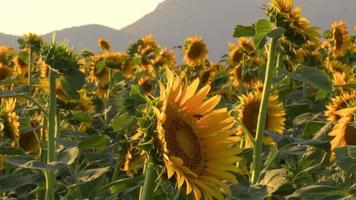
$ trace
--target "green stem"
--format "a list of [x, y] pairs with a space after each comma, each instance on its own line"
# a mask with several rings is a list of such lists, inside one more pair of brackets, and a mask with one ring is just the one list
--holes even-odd
[[[50, 87], [49, 96], [49, 106], [48, 127], [48, 142], [47, 163], [51, 162], [56, 161], [56, 157], [55, 152], [56, 147], [55, 143], [55, 139], [57, 135], [57, 121], [56, 94], [56, 76], [55, 72], [51, 69], [50, 68], [49, 77], [49, 83]], [[55, 173], [52, 171], [47, 171], [46, 174], [46, 200], [54, 200], [55, 198]]]
[[142, 189], [142, 192], [140, 196], [140, 200], [152, 200], [154, 192], [156, 175], [155, 170], [155, 163], [154, 163], [152, 155], [148, 154], [148, 159], [145, 165], [145, 176], [144, 185]]
[[256, 183], [259, 177], [262, 160], [262, 155], [263, 137], [265, 126], [266, 117], [268, 109], [268, 103], [269, 95], [271, 87], [271, 81], [273, 74], [275, 66], [275, 62], [277, 50], [276, 50], [278, 38], [273, 38], [270, 44], [267, 64], [264, 85], [263, 90], [259, 112], [257, 124], [255, 140], [255, 145], [253, 149], [253, 158], [251, 180], [252, 184]]

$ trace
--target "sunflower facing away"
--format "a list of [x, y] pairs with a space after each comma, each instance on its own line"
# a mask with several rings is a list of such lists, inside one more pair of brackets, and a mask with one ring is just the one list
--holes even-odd
[[186, 64], [191, 66], [195, 66], [202, 65], [208, 57], [208, 52], [207, 47], [202, 38], [203, 37], [195, 36], [191, 36], [186, 39], [184, 47], [184, 54], [183, 59]]
[[224, 199], [220, 189], [228, 193], [232, 192], [223, 180], [227, 180], [236, 183], [236, 177], [230, 172], [236, 172], [237, 168], [233, 165], [240, 159], [234, 156], [242, 150], [236, 147], [231, 147], [232, 141], [231, 137], [234, 133], [233, 126], [233, 119], [229, 114], [226, 108], [218, 109], [214, 109], [221, 99], [218, 95], [206, 100], [205, 99], [210, 89], [209, 84], [197, 91], [199, 79], [194, 80], [190, 85], [186, 85], [182, 78], [176, 76], [167, 68], [166, 70], [168, 82], [166, 87], [161, 84], [161, 94], [160, 99], [162, 102], [160, 109], [154, 108], [157, 118], [157, 126], [158, 134], [157, 138], [167, 171], [168, 178], [171, 178], [175, 173], [178, 188], [181, 188], [185, 182], [187, 194], [194, 193], [195, 199], [199, 199], [203, 196], [207, 199]]
[[331, 150], [333, 150], [337, 147], [342, 147], [348, 145], [356, 145], [356, 123], [355, 119], [356, 111], [356, 107], [354, 104], [354, 107], [348, 108], [343, 109], [336, 112], [336, 113], [340, 118], [329, 134], [329, 136], [334, 136], [334, 137], [330, 143], [331, 143]]
[[271, 0], [270, 5], [272, 7], [268, 10], [269, 14], [273, 19], [271, 20], [276, 20], [277, 26], [280, 26], [286, 29], [285, 36], [291, 41], [298, 44], [301, 44], [307, 41], [318, 41], [320, 36], [316, 29], [316, 27], [312, 27], [309, 20], [306, 18], [301, 16], [302, 9], [298, 6], [293, 9], [293, 0]]
[[331, 41], [330, 41], [332, 45], [332, 52], [333, 56], [337, 57], [339, 56], [343, 56], [346, 52], [351, 46], [351, 37], [348, 32], [347, 30], [348, 28], [345, 22], [344, 21], [340, 21], [338, 22], [334, 22], [331, 27], [332, 35]]
[[110, 51], [111, 49], [111, 45], [109, 41], [104, 39], [100, 37], [98, 40], [98, 42], [97, 42], [99, 47], [104, 51]]
[[[238, 110], [238, 119], [246, 128], [251, 134], [254, 137], [256, 133], [257, 120], [258, 118], [260, 104], [262, 95], [262, 91], [256, 90], [255, 92], [251, 92], [246, 95], [242, 95], [238, 97], [240, 101], [240, 106]], [[282, 134], [285, 128], [285, 112], [282, 103], [278, 99], [277, 95], [272, 94], [269, 98], [267, 115], [265, 127], [265, 130], [277, 133]], [[253, 146], [249, 137], [245, 137], [245, 148], [249, 148]], [[265, 136], [264, 143], [269, 144], [273, 142], [271, 138]], [[243, 129], [240, 127], [238, 130], [238, 135], [244, 135]]]
[[19, 119], [18, 115], [15, 113], [16, 99], [12, 98], [8, 98], [10, 99], [2, 99], [1, 103], [0, 118], [0, 124], [2, 128], [3, 133], [0, 134], [4, 136], [11, 140], [11, 144], [14, 148], [18, 146], [20, 134], [19, 133], [19, 125], [20, 127]]

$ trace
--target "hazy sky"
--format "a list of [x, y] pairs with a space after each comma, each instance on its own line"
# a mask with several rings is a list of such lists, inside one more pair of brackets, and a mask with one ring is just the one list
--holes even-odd
[[108, 26], [114, 28], [119, 29], [134, 22], [146, 14], [154, 10], [157, 4], [165, 0], [2, 0], [1, 3], [2, 8], [0, 13], [1, 19], [1, 25], [0, 32], [19, 35], [30, 32], [34, 32], [38, 34], [42, 34], [69, 27], [90, 24], [99, 24]]

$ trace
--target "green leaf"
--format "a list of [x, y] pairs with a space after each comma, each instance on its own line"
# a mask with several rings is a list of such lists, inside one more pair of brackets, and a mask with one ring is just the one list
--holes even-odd
[[292, 142], [295, 144], [302, 145], [307, 145], [312, 146], [323, 149], [324, 150], [327, 152], [331, 151], [330, 150], [330, 142], [326, 140], [317, 140], [311, 139], [307, 139], [305, 140], [301, 140]]
[[266, 188], [267, 187], [259, 186], [252, 186], [250, 187], [242, 185], [235, 185], [237, 186], [233, 186], [232, 191], [234, 197], [238, 200], [249, 200], [264, 199], [268, 197], [268, 192]]
[[28, 52], [24, 51], [20, 51], [18, 54], [18, 55], [21, 60], [22, 61], [28, 65], [29, 63], [28, 64], [29, 59], [29, 55]]
[[130, 97], [132, 97], [137, 103], [141, 103], [145, 102], [145, 99], [143, 95], [142, 94], [142, 93], [141, 89], [139, 85], [131, 85], [130, 94], [129, 93]]
[[276, 27], [278, 28], [275, 28], [271, 31], [269, 32], [267, 36], [271, 38], [278, 38], [282, 36], [285, 31], [285, 29], [281, 27]]
[[267, 171], [262, 181], [261, 180], [261, 184], [266, 185], [267, 189], [270, 194], [283, 190], [287, 190], [292, 188], [289, 187], [291, 187], [286, 181], [287, 177], [287, 173], [286, 169], [275, 169]]
[[79, 94], [66, 79], [64, 76], [60, 76], [62, 77], [59, 77], [59, 79], [61, 83], [61, 85], [66, 96], [70, 97], [71, 98], [79, 100], [80, 99], [80, 95]]
[[340, 168], [346, 172], [351, 173], [356, 173], [356, 146], [348, 146], [344, 147], [340, 147], [335, 149], [336, 157], [336, 162]]
[[9, 191], [13, 191], [17, 188], [27, 185], [33, 184], [37, 184], [37, 182], [41, 179], [41, 175], [33, 173], [29, 174], [22, 174], [4, 175], [0, 176], [0, 193], [6, 192]]
[[79, 154], [79, 148], [77, 147], [72, 147], [65, 150], [65, 151], [60, 153], [61, 156], [60, 161], [60, 162], [64, 163], [68, 165], [70, 165], [75, 161]]
[[124, 178], [117, 181], [115, 181], [107, 185], [103, 186], [103, 188], [109, 188], [111, 194], [114, 194], [121, 191], [128, 189], [132, 187], [134, 187], [138, 185], [143, 185], [144, 176], [143, 175], [139, 175], [139, 176], [127, 178]]
[[99, 74], [105, 69], [106, 65], [105, 60], [101, 60], [96, 63], [96, 68], [94, 69], [96, 69], [95, 73], [98, 74]]
[[337, 187], [333, 186], [323, 185], [311, 185], [297, 190], [291, 195], [286, 199], [291, 199], [299, 198], [302, 200], [309, 200], [313, 199], [324, 200], [332, 200], [339, 199], [343, 197], [348, 195], [348, 193], [342, 188]]
[[10, 164], [20, 168], [30, 169], [34, 169], [46, 171], [55, 171], [57, 168], [53, 166], [49, 165], [48, 165], [37, 160], [33, 160], [30, 156], [16, 155], [18, 156], [11, 156], [6, 159], [6, 163], [7, 162]]
[[91, 162], [106, 160], [114, 160], [115, 158], [113, 154], [112, 153], [108, 153], [92, 152], [84, 152], [82, 153], [86, 160], [89, 160], [87, 161]]
[[65, 78], [68, 82], [73, 90], [79, 90], [84, 86], [85, 82], [85, 77], [84, 73], [77, 69], [72, 69], [69, 73], [65, 73], [64, 76]]
[[315, 87], [321, 89], [329, 91], [331, 90], [331, 83], [329, 79], [320, 71], [315, 67], [311, 67], [302, 65], [300, 65], [296, 72], [289, 72], [286, 70], [280, 67], [280, 71], [284, 74], [290, 77], [295, 80], [300, 81], [307, 84]]
[[106, 135], [94, 135], [96, 136], [91, 136], [81, 141], [78, 146], [81, 150], [96, 148], [100, 150], [105, 148], [106, 147], [110, 144], [110, 137]]
[[266, 38], [268, 35], [272, 30], [272, 24], [266, 19], [261, 19], [257, 21], [255, 29], [256, 32], [254, 38], [254, 42], [257, 48], [262, 48], [266, 41], [267, 41]]
[[13, 97], [24, 96], [28, 94], [28, 86], [26, 85], [21, 85], [17, 87], [13, 90], [7, 91], [0, 91], [0, 98], [9, 97]]
[[74, 113], [73, 114], [73, 118], [82, 122], [90, 123], [91, 122], [91, 118], [88, 113], [82, 112], [76, 112]]
[[22, 149], [10, 147], [8, 146], [0, 146], [0, 154], [7, 155], [26, 155], [26, 154]]
[[112, 126], [115, 131], [119, 131], [125, 129], [126, 129], [130, 126], [131, 126], [134, 121], [135, 121], [132, 116], [125, 113], [126, 114], [118, 115], [113, 119], [111, 124]]
[[240, 37], [251, 37], [255, 35], [255, 28], [252, 24], [252, 26], [249, 26], [237, 25], [234, 30], [233, 35], [233, 37], [237, 38]]
[[78, 181], [79, 181], [83, 183], [92, 181], [98, 178], [104, 174], [105, 173], [111, 170], [111, 168], [109, 167], [105, 167], [101, 168], [98, 168], [86, 170], [79, 173], [78, 173], [76, 177]]

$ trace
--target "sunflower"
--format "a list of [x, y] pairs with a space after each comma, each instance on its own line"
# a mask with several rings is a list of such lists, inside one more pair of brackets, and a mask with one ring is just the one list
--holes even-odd
[[347, 76], [345, 72], [340, 72], [342, 73], [337, 72], [333, 72], [335, 73], [332, 73], [332, 82], [334, 86], [338, 86], [339, 87], [338, 89], [340, 92], [347, 91], [349, 92], [353, 90], [352, 88], [344, 88], [343, 86], [347, 84], [355, 84], [356, 82], [356, 80], [354, 76]]
[[[232, 68], [229, 74], [229, 78], [231, 82], [234, 87], [240, 87], [242, 80], [243, 82], [243, 86], [246, 87], [253, 85], [253, 83], [257, 81], [257, 78], [250, 74], [251, 73], [246, 73], [246, 71], [243, 72], [243, 67], [244, 69], [244, 70], [249, 70], [246, 66], [241, 63], [239, 64], [238, 64]], [[242, 79], [243, 77], [243, 81]]]
[[302, 44], [307, 41], [317, 42], [320, 36], [316, 29], [316, 27], [312, 27], [309, 20], [306, 18], [301, 16], [302, 9], [298, 6], [293, 10], [293, 0], [271, 0], [270, 4], [271, 8], [268, 10], [268, 14], [271, 18], [271, 22], [276, 22], [277, 27], [282, 27], [286, 29], [286, 31], [284, 34], [288, 39], [294, 43], [298, 44]]
[[207, 84], [211, 84], [214, 80], [217, 74], [223, 67], [221, 64], [217, 63], [212, 63], [214, 64], [209, 64], [201, 73], [200, 78], [202, 86], [203, 85]]
[[143, 91], [147, 94], [152, 92], [153, 88], [153, 86], [148, 76], [143, 76], [139, 79], [138, 83], [143, 89]]
[[336, 60], [331, 60], [327, 59], [325, 62], [325, 64], [327, 68], [330, 73], [345, 73], [348, 79], [349, 78], [352, 76], [354, 76], [352, 72], [350, 67], [346, 64], [340, 61]]
[[154, 60], [153, 65], [157, 67], [162, 66], [174, 66], [176, 62], [176, 58], [174, 52], [170, 50], [161, 50], [159, 54]]
[[14, 65], [15, 63], [15, 67], [14, 69], [16, 74], [19, 78], [19, 84], [25, 84], [27, 83], [27, 79], [28, 67], [26, 63], [18, 56], [17, 56], [13, 59]]
[[332, 98], [330, 103], [326, 106], [326, 110], [324, 113], [324, 114], [329, 122], [336, 123], [339, 118], [339, 117], [336, 113], [337, 111], [345, 108], [351, 103], [356, 101], [356, 91], [354, 91], [350, 93], [348, 92], [344, 92], [340, 95]]
[[200, 65], [202, 65], [208, 57], [208, 52], [206, 44], [204, 42], [202, 37], [196, 36], [190, 36], [192, 37], [188, 37], [185, 42], [183, 55], [184, 53], [183, 59], [186, 64], [194, 67]]
[[0, 64], [2, 64], [7, 65], [9, 61], [8, 60], [9, 54], [10, 54], [14, 51], [13, 48], [6, 46], [0, 46]]
[[[48, 93], [50, 88], [48, 79], [49, 71], [49, 66], [43, 62], [39, 65], [40, 73], [40, 83], [41, 87], [44, 91]], [[70, 97], [68, 97], [65, 93], [60, 80], [58, 79], [56, 79], [56, 90], [57, 98], [67, 103], [68, 102], [70, 101]]]
[[237, 147], [231, 147], [232, 142], [231, 138], [234, 132], [233, 127], [233, 119], [229, 114], [226, 108], [214, 109], [221, 99], [218, 95], [204, 101], [210, 89], [210, 85], [206, 85], [196, 92], [199, 83], [199, 79], [194, 80], [190, 85], [186, 85], [184, 80], [176, 76], [166, 67], [167, 78], [168, 82], [166, 87], [161, 84], [161, 94], [160, 99], [162, 102], [160, 109], [154, 108], [157, 118], [157, 143], [161, 152], [167, 171], [168, 178], [171, 178], [175, 173], [178, 188], [182, 187], [185, 182], [186, 186], [186, 194], [193, 192], [196, 199], [201, 199], [202, 194], [207, 199], [224, 199], [219, 189], [221, 188], [228, 193], [232, 192], [223, 180], [227, 180], [236, 183], [236, 177], [230, 172], [236, 172], [237, 168], [233, 165], [240, 159], [234, 155], [242, 151]]
[[37, 155], [39, 153], [40, 147], [39, 142], [37, 138], [36, 134], [34, 131], [30, 131], [21, 134], [19, 140], [19, 146], [23, 149], [28, 153]]
[[4, 80], [6, 79], [12, 75], [12, 71], [8, 66], [1, 63], [0, 64], [0, 80]]
[[[251, 92], [246, 95], [242, 95], [238, 97], [240, 101], [240, 105], [238, 109], [238, 117], [237, 117], [240, 122], [244, 124], [248, 131], [255, 137], [255, 132], [256, 128], [262, 94], [262, 92], [258, 90], [254, 91], [256, 92]], [[269, 98], [267, 115], [265, 127], [265, 130], [278, 133], [279, 134], [283, 134], [285, 127], [285, 112], [282, 103], [278, 99], [277, 95], [272, 94]], [[245, 148], [253, 147], [251, 141], [248, 136], [246, 137]], [[268, 144], [272, 143], [272, 139], [268, 137], [264, 137], [264, 142]], [[242, 128], [238, 128], [238, 135], [243, 135], [244, 133]]]
[[102, 50], [103, 51], [110, 51], [111, 49], [111, 45], [109, 41], [104, 39], [100, 37], [98, 40], [98, 45]]
[[329, 134], [329, 136], [334, 136], [334, 137], [331, 141], [331, 150], [333, 150], [338, 147], [342, 147], [348, 145], [356, 145], [356, 123], [355, 119], [356, 111], [356, 107], [354, 103], [354, 107], [348, 108], [343, 109], [336, 112], [336, 113], [340, 118], [335, 125], [332, 130]]
[[143, 168], [144, 163], [145, 159], [145, 155], [144, 151], [136, 147], [131, 146], [127, 152], [125, 156], [125, 159], [124, 164], [121, 170], [125, 172], [128, 175], [132, 175], [137, 174], [139, 170]]
[[0, 120], [0, 124], [2, 124], [3, 128], [3, 135], [10, 139], [11, 141], [11, 146], [16, 147], [18, 146], [20, 134], [19, 133], [19, 125], [20, 127], [19, 119], [18, 115], [15, 113], [16, 99], [12, 98], [7, 98], [9, 99], [4, 99], [1, 101]]
[[[228, 62], [232, 65], [234, 65], [238, 64], [244, 60], [242, 59], [245, 59], [245, 63], [247, 59], [251, 59], [251, 58], [255, 59], [257, 58], [253, 58], [255, 54], [253, 54], [253, 52], [255, 48], [255, 46], [252, 41], [251, 38], [247, 37], [239, 37], [237, 41], [238, 44], [230, 43], [229, 44]], [[244, 58], [243, 56], [245, 55], [246, 57]]]
[[159, 48], [159, 46], [157, 45], [155, 37], [151, 34], [147, 35], [145, 35], [141, 40], [141, 42], [138, 47], [137, 49], [137, 53], [142, 56], [146, 56], [151, 53], [155, 51], [155, 50]]
[[347, 30], [348, 28], [347, 24], [343, 21], [338, 21], [340, 22], [334, 22], [331, 27], [332, 35], [331, 41], [330, 42], [332, 45], [332, 53], [334, 57], [336, 57], [343, 56], [346, 52], [351, 46], [351, 37], [348, 32]]

